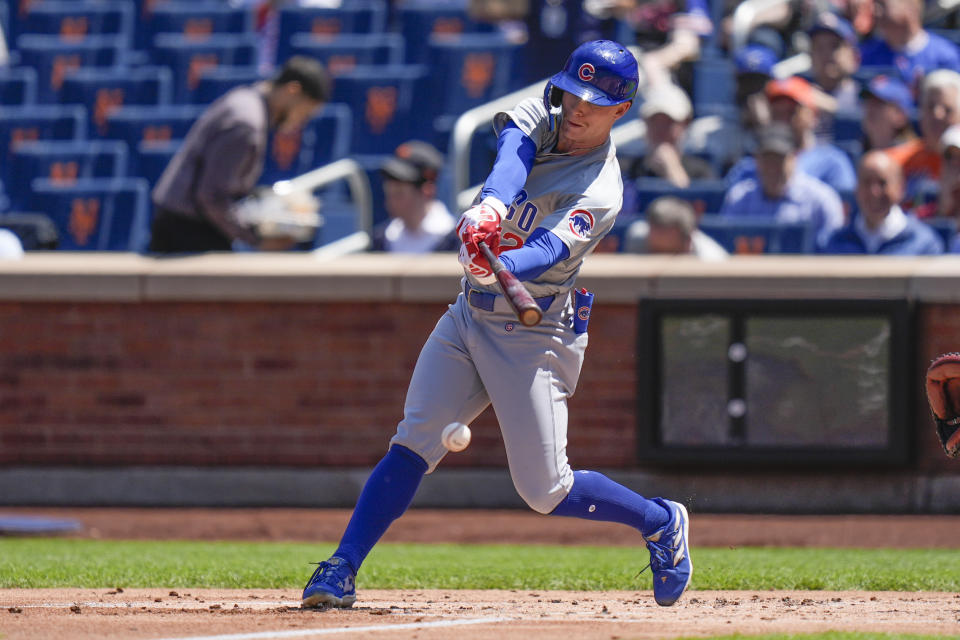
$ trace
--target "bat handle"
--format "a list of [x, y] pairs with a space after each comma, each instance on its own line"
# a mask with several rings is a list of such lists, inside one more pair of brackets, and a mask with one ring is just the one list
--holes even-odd
[[495, 274], [499, 272], [505, 268], [498, 258], [487, 245], [484, 241], [479, 241], [477, 245]]

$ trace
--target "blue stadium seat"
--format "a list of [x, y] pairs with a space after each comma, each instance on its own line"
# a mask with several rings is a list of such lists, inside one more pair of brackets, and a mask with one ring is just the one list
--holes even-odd
[[38, 76], [37, 97], [39, 102], [50, 103], [57, 102], [63, 81], [70, 72], [81, 67], [108, 67], [121, 65], [123, 54], [127, 49], [120, 36], [90, 36], [80, 41], [62, 40], [57, 36], [28, 34], [18, 37], [17, 44], [21, 64], [36, 69]]
[[11, 67], [7, 68], [0, 68], [0, 105], [9, 106], [17, 106], [33, 104], [37, 101], [38, 79], [36, 71], [29, 67]]
[[0, 107], [0, 166], [9, 166], [13, 152], [20, 144], [42, 140], [81, 140], [86, 138], [87, 128], [87, 110], [80, 106], [32, 105], [23, 107]]
[[166, 141], [152, 141], [140, 142], [132, 155], [133, 159], [131, 163], [135, 168], [137, 176], [147, 180], [151, 187], [155, 185], [172, 158], [183, 142], [180, 138]]
[[522, 76], [517, 72], [518, 60], [522, 45], [509, 41], [503, 34], [468, 34], [457, 36], [432, 36], [429, 42], [429, 54], [432, 104], [436, 107], [435, 116], [458, 115], [469, 109], [492, 100], [520, 88], [517, 84]]
[[467, 2], [449, 2], [445, 3], [408, 1], [399, 6], [397, 13], [397, 23], [406, 43], [406, 62], [410, 64], [428, 63], [433, 62], [430, 58], [429, 45], [433, 36], [451, 37], [469, 33], [489, 33], [494, 31], [493, 25], [478, 22], [469, 17]]
[[90, 118], [91, 130], [101, 135], [106, 133], [107, 117], [115, 110], [125, 105], [168, 105], [171, 101], [173, 84], [172, 75], [167, 67], [134, 67], [132, 68], [81, 68], [69, 74], [64, 80], [60, 94], [60, 102], [66, 104], [81, 104], [87, 107]]
[[633, 184], [637, 194], [637, 202], [638, 212], [642, 213], [653, 199], [663, 196], [673, 196], [691, 202], [698, 213], [715, 213], [720, 210], [726, 190], [724, 181], [720, 179], [714, 180], [693, 180], [688, 188], [678, 187], [666, 180], [655, 178], [637, 178]]
[[347, 105], [338, 103], [327, 103], [321, 113], [307, 124], [301, 136], [284, 136], [276, 132], [271, 133], [263, 173], [260, 179], [260, 184], [271, 184], [279, 180], [289, 179], [318, 167], [349, 156], [353, 115]]
[[732, 60], [718, 56], [711, 58], [702, 58], [693, 64], [693, 95], [691, 99], [696, 114], [701, 115], [701, 105], [712, 104], [718, 104], [733, 105], [735, 97], [735, 69]]
[[700, 229], [719, 243], [731, 254], [755, 254], [768, 253], [791, 254], [814, 253], [815, 232], [812, 222], [783, 223], [766, 217], [733, 217], [713, 215], [704, 215], [699, 222]]
[[192, 100], [197, 104], [205, 105], [211, 103], [231, 89], [238, 86], [257, 82], [265, 77], [256, 66], [218, 66], [202, 71], [197, 86], [192, 95]]
[[91, 36], [100, 35], [119, 36], [126, 48], [133, 44], [134, 4], [127, 1], [100, 1], [86, 0], [76, 1], [44, 0], [40, 2], [32, 2], [27, 5], [26, 12], [19, 15], [14, 38], [24, 34], [39, 34], [57, 37], [65, 41], [79, 41]]
[[938, 234], [944, 242], [944, 245], [948, 250], [952, 240], [957, 233], [958, 227], [956, 219], [952, 218], [936, 217], [922, 219], [922, 221], [932, 227]]
[[203, 70], [219, 66], [254, 66], [257, 58], [257, 39], [252, 35], [214, 34], [203, 40], [195, 40], [181, 34], [166, 34], [162, 33], [155, 36], [152, 54], [154, 63], [169, 66], [174, 74], [174, 101], [178, 103], [191, 103], [193, 92], [197, 89]]
[[142, 142], [164, 142], [185, 137], [190, 128], [203, 111], [203, 107], [194, 105], [171, 105], [167, 106], [123, 106], [108, 115], [104, 138], [124, 140], [133, 151]]
[[386, 27], [387, 9], [385, 0], [353, 0], [338, 8], [321, 7], [317, 6], [309, 7], [288, 6], [281, 9], [279, 17], [279, 30], [277, 60], [284, 61], [291, 55], [290, 46], [294, 34], [310, 34], [321, 37], [332, 37], [342, 34], [376, 34], [384, 32]]
[[157, 34], [164, 33], [180, 34], [191, 39], [202, 40], [214, 34], [241, 34], [253, 32], [253, 9], [248, 7], [231, 6], [226, 2], [203, 0], [199, 2], [174, 1], [159, 3], [137, 21], [135, 44], [138, 49], [150, 49]]
[[834, 116], [833, 120], [834, 126], [833, 130], [834, 140], [838, 142], [861, 141], [863, 135], [861, 125], [863, 117], [863, 113], [837, 112]]
[[368, 153], [379, 154], [392, 152], [401, 142], [412, 138], [429, 139], [432, 134], [432, 125], [429, 112], [423, 106], [429, 68], [423, 65], [396, 65], [392, 66], [359, 66], [334, 78], [333, 102], [347, 103], [353, 112], [353, 132], [351, 138], [351, 150], [356, 153]]
[[[289, 55], [304, 55], [318, 59], [335, 75], [362, 65], [402, 64], [404, 51], [404, 41], [401, 35], [394, 33], [370, 34], [344, 34], [332, 37], [321, 37], [310, 34], [299, 33], [293, 35], [289, 44]], [[283, 58], [279, 60], [281, 64], [287, 59]]]
[[149, 188], [146, 180], [139, 178], [101, 179], [86, 179], [67, 185], [39, 177], [32, 182], [31, 210], [46, 213], [54, 221], [60, 236], [59, 248], [67, 250], [138, 251], [145, 249], [149, 236], [148, 220]]
[[12, 208], [22, 210], [29, 206], [29, 185], [34, 178], [48, 178], [59, 183], [70, 183], [81, 179], [125, 177], [128, 163], [128, 145], [121, 141], [84, 140], [80, 141], [41, 141], [20, 144], [13, 152], [7, 175], [3, 177], [8, 189]]

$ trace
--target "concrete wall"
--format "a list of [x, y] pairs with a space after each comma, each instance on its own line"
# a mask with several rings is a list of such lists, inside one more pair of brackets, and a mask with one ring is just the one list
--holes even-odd
[[[460, 268], [449, 254], [423, 257], [355, 256], [325, 262], [306, 255], [215, 255], [165, 260], [126, 255], [56, 253], [0, 265], [0, 504], [263, 504], [340, 506], [352, 503], [370, 467], [379, 460], [401, 414], [406, 384], [422, 343], [459, 288]], [[664, 493], [686, 498], [703, 511], [913, 511], [960, 512], [960, 464], [943, 457], [931, 425], [920, 381], [927, 362], [938, 353], [960, 348], [960, 258], [897, 259], [741, 256], [719, 265], [684, 259], [599, 254], [588, 259], [579, 282], [597, 293], [587, 360], [571, 408], [569, 455], [574, 467], [599, 468], [647, 494]], [[909, 299], [916, 304], [916, 361], [903, 363], [915, 381], [914, 458], [907, 468], [888, 470], [822, 468], [786, 473], [772, 469], [744, 471], [721, 463], [695, 468], [639, 467], [635, 459], [637, 301], [640, 297]], [[424, 505], [522, 506], [511, 487], [495, 418], [489, 410], [474, 425], [474, 443], [465, 452], [449, 456], [417, 498]]]

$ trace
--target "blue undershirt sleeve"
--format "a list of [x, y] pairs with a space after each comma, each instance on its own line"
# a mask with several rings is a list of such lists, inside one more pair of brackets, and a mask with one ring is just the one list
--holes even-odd
[[498, 146], [497, 157], [481, 191], [481, 200], [488, 196], [493, 196], [508, 206], [514, 201], [526, 182], [536, 153], [536, 146], [531, 138], [524, 134], [512, 120], [501, 131], [498, 137]]
[[532, 280], [544, 273], [557, 263], [568, 258], [570, 254], [569, 249], [559, 236], [546, 229], [537, 228], [528, 238], [524, 246], [518, 249], [502, 253], [500, 258], [506, 268], [522, 281]]

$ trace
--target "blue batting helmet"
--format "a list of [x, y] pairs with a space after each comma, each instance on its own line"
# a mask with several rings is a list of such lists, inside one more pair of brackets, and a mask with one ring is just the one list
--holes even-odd
[[611, 40], [595, 40], [580, 45], [568, 58], [563, 70], [552, 77], [546, 87], [544, 98], [548, 110], [560, 105], [561, 96], [559, 90], [571, 93], [590, 103], [603, 106], [612, 106], [632, 100], [635, 96], [639, 82], [638, 65], [634, 55], [624, 46]]

